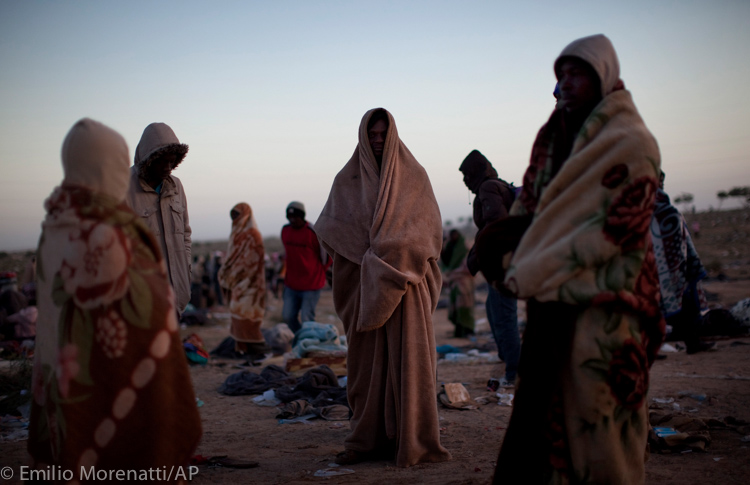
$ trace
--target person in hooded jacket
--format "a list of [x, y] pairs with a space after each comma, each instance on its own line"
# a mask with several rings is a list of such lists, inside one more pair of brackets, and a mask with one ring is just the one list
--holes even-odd
[[[497, 172], [486, 157], [477, 150], [473, 150], [464, 160], [459, 169], [463, 175], [464, 184], [476, 195], [473, 204], [473, 219], [479, 231], [477, 239], [488, 224], [507, 217], [508, 211], [515, 198], [513, 188], [506, 182], [498, 177]], [[494, 287], [489, 286], [487, 299], [485, 304], [487, 316], [498, 351], [499, 358], [505, 362], [505, 375], [499, 382], [500, 387], [514, 388], [521, 348], [517, 317], [517, 300], [510, 296], [502, 294]], [[476, 275], [480, 268], [475, 247], [472, 248], [467, 257], [467, 265], [472, 275]]]
[[182, 314], [190, 299], [191, 265], [191, 229], [189, 223], [187, 202], [182, 182], [172, 172], [184, 159], [188, 151], [188, 145], [180, 143], [173, 130], [166, 123], [152, 123], [145, 128], [135, 152], [127, 200], [134, 212], [142, 217], [158, 241], [165, 261], [170, 282], [175, 292], [177, 311]]
[[[509, 218], [493, 223], [475, 243], [484, 275], [505, 292], [527, 300], [527, 320], [512, 414], [497, 461], [494, 483], [644, 483], [647, 448], [649, 371], [663, 340], [665, 327], [659, 304], [659, 282], [650, 229], [660, 170], [660, 154], [656, 141], [646, 126], [620, 77], [619, 61], [611, 41], [601, 34], [575, 40], [564, 49], [553, 65], [560, 89], [559, 103], [535, 139], [520, 195], [511, 208]], [[494, 259], [494, 268], [483, 267]]]

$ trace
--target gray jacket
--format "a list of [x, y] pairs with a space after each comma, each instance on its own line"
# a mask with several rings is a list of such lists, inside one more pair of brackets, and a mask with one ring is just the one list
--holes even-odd
[[189, 223], [187, 201], [182, 183], [177, 177], [170, 175], [164, 179], [159, 194], [143, 180], [140, 175], [144, 166], [160, 153], [166, 151], [175, 151], [184, 156], [188, 149], [187, 145], [181, 145], [171, 129], [164, 123], [153, 123], [146, 128], [135, 153], [135, 163], [131, 170], [131, 175], [127, 201], [136, 214], [141, 216], [159, 243], [166, 263], [170, 282], [175, 292], [177, 310], [182, 313], [190, 299], [191, 263], [191, 229]]

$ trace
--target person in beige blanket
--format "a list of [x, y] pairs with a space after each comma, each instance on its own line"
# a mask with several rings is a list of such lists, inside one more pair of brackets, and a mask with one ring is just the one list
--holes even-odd
[[128, 145], [120, 134], [99, 122], [84, 117], [71, 128], [62, 146], [63, 181], [45, 202], [46, 215], [38, 248], [38, 311], [37, 334], [31, 390], [32, 396], [28, 448], [41, 481], [89, 482], [84, 476], [106, 471], [113, 483], [112, 472], [136, 471], [142, 481], [144, 470], [172, 470], [162, 483], [177, 483], [201, 437], [201, 422], [179, 332], [174, 299], [159, 246], [145, 222], [124, 203], [129, 183]]
[[400, 139], [392, 115], [383, 108], [369, 110], [362, 119], [359, 130], [359, 142], [351, 158], [335, 178], [328, 200], [315, 226], [322, 245], [333, 258], [333, 295], [335, 308], [344, 325], [349, 345], [347, 361], [349, 403], [352, 409], [351, 432], [346, 439], [345, 450], [336, 457], [337, 464], [351, 464], [363, 461], [395, 458], [397, 466], [406, 467], [426, 462], [448, 461], [452, 456], [440, 443], [436, 394], [436, 353], [432, 320], [441, 287], [441, 277], [438, 265], [442, 242], [441, 215], [427, 174]]
[[[527, 301], [527, 325], [524, 334], [513, 411], [497, 462], [494, 483], [580, 483], [635, 484], [644, 482], [648, 421], [649, 370], [662, 343], [665, 328], [659, 305], [659, 286], [650, 228], [660, 168], [659, 149], [620, 78], [618, 59], [610, 40], [601, 34], [576, 40], [565, 48], [553, 65], [561, 93], [559, 104], [536, 137], [520, 196], [511, 208], [509, 217], [484, 232], [476, 241], [480, 267], [501, 289]], [[483, 266], [494, 257], [504, 260], [505, 275], [494, 273]]]

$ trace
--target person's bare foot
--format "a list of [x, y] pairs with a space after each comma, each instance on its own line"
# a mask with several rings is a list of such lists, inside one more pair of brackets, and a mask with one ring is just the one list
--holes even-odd
[[359, 452], [352, 450], [346, 450], [337, 454], [334, 462], [339, 465], [349, 465], [356, 464], [361, 462], [366, 461], [366, 457], [365, 453]]

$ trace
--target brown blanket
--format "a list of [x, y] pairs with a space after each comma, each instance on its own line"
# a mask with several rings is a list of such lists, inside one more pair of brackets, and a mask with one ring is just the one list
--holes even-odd
[[347, 450], [369, 452], [390, 447], [395, 452], [397, 466], [408, 466], [423, 462], [435, 462], [450, 459], [450, 454], [440, 445], [436, 399], [436, 357], [432, 319], [441, 286], [440, 273], [437, 262], [440, 254], [442, 234], [440, 213], [427, 174], [400, 139], [392, 116], [388, 112], [389, 126], [380, 170], [369, 144], [367, 124], [375, 109], [363, 116], [359, 131], [359, 143], [352, 157], [335, 178], [329, 198], [315, 227], [322, 244], [333, 258], [333, 287], [336, 310], [345, 327], [349, 344], [348, 361], [348, 394], [353, 413], [351, 423], [352, 431], [346, 441]]

